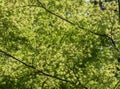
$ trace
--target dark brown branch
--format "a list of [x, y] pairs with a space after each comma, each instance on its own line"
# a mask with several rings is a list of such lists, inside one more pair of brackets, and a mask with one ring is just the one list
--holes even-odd
[[79, 25], [74, 23], [75, 22], [70, 21], [67, 19], [66, 19], [63, 17], [53, 12], [48, 9], [38, 0], [36, 1], [40, 4], [38, 5], [30, 5], [20, 6], [16, 8], [23, 7], [28, 7], [26, 6], [35, 7], [41, 7], [42, 8], [49, 13], [67, 22], [74, 26], [76, 26], [82, 30], [88, 31], [89, 32], [95, 35], [105, 37], [109, 39], [112, 43], [112, 44], [117, 51], [120, 52], [120, 50], [118, 49], [114, 40], [106, 34], [102, 34], [91, 31], [88, 29]]
[[111, 37], [110, 37], [106, 35], [106, 36], [111, 42], [114, 48], [119, 52], [120, 52], [120, 50], [116, 45], [115, 39], [114, 41]]
[[99, 36], [106, 36], [103, 34], [101, 34], [93, 32], [89, 30], [88, 29], [81, 26], [77, 24], [76, 24], [73, 22], [67, 19], [66, 19], [63, 17], [53, 12], [48, 9], [38, 0], [37, 1], [39, 4], [39, 6], [37, 6], [42, 8], [49, 13], [67, 22], [74, 26], [76, 26], [82, 30], [85, 30], [86, 32], [86, 30], [91, 33]]
[[0, 49], [0, 52], [7, 56], [12, 58], [13, 59], [17, 61], [30, 68], [35, 69], [37, 69], [35, 67], [27, 64], [19, 59], [15, 57], [10, 54], [9, 54], [6, 52]]
[[120, 0], [118, 0], [118, 4], [119, 14], [119, 25], [120, 23]]
[[33, 7], [41, 7], [42, 8], [47, 12], [57, 17], [62, 20], [67, 22], [68, 23], [81, 29], [82, 30], [87, 31], [95, 35], [100, 36], [104, 36], [105, 38], [106, 34], [102, 34], [91, 31], [88, 29], [77, 24], [76, 24], [73, 22], [55, 13], [46, 8], [39, 0], [36, 1], [40, 4], [38, 5], [30, 5], [18, 6], [14, 8], [24, 7], [28, 7], [26, 6]]
[[120, 51], [117, 47], [115, 41], [110, 37], [106, 34], [102, 34], [91, 31], [86, 28], [79, 26], [81, 25], [76, 24], [71, 21], [68, 20], [64, 18], [59, 15], [58, 15], [55, 13], [46, 8], [39, 0], [36, 1], [40, 4], [40, 8], [41, 7], [49, 13], [67, 22], [71, 24], [72, 25], [76, 26], [81, 29], [86, 31], [86, 30], [91, 33], [95, 35], [102, 36], [102, 37], [106, 37], [110, 40], [117, 51]]
[[79, 25], [74, 23], [75, 22], [70, 21], [67, 19], [66, 19], [63, 17], [53, 12], [48, 9], [38, 0], [36, 1], [40, 4], [38, 5], [31, 5], [19, 6], [15, 8], [24, 7], [28, 7], [26, 6], [35, 7], [41, 7], [42, 8], [49, 13], [67, 22], [71, 24], [72, 25], [76, 26], [82, 30], [88, 31], [89, 32], [93, 34], [98, 36], [107, 37], [112, 43], [112, 44], [117, 51], [120, 52], [120, 50], [118, 49], [114, 40], [106, 34], [102, 34], [91, 31], [88, 29]]
[[41, 89], [44, 89], [44, 86], [48, 79], [48, 78], [44, 80], [42, 84]]
[[55, 79], [69, 83], [75, 85], [75, 83], [65, 79], [60, 78], [56, 76], [51, 75], [42, 71], [43, 70], [37, 69], [37, 68], [26, 63], [17, 58], [6, 52], [0, 49], [0, 52], [9, 57], [10, 57], [15, 60], [21, 63], [27, 67], [34, 69], [36, 71], [33, 73], [37, 74], [47, 76]]
[[39, 3], [40, 7], [42, 7], [44, 10], [57, 17], [73, 25], [75, 25], [75, 23], [73, 23], [73, 22], [66, 19], [59, 15], [58, 15], [55, 13], [46, 8], [39, 0], [36, 1]]
[[35, 74], [41, 74], [45, 76], [51, 77], [62, 81], [67, 82], [71, 84], [76, 84], [68, 80], [62, 79], [56, 76], [45, 73], [43, 71], [37, 70], [36, 70]]

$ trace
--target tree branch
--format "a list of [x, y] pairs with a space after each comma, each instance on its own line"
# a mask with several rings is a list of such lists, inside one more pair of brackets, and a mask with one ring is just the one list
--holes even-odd
[[35, 67], [28, 64], [27, 64], [19, 59], [15, 57], [10, 54], [9, 54], [6, 52], [0, 49], [0, 52], [7, 56], [12, 58], [13, 59], [17, 61], [30, 68], [35, 69], [37, 69]]
[[111, 39], [113, 38], [108, 36], [107, 37], [111, 42], [115, 49], [119, 52], [120, 52], [120, 50], [117, 46], [115, 40]]
[[28, 5], [18, 6], [14, 8], [24, 7], [28, 7], [26, 6], [33, 7], [41, 7], [42, 8], [47, 12], [55, 16], [64, 21], [65, 21], [70, 24], [77, 27], [82, 30], [87, 31], [93, 34], [98, 36], [102, 36], [105, 37], [106, 35], [107, 34], [102, 34], [91, 31], [88, 29], [77, 24], [76, 24], [73, 22], [55, 13], [46, 8], [39, 0], [36, 1], [40, 4], [38, 5]]
[[120, 50], [118, 49], [114, 40], [106, 34], [102, 34], [94, 32], [86, 28], [74, 23], [74, 22], [71, 21], [53, 12], [46, 8], [43, 4], [43, 3], [38, 0], [37, 1], [39, 5], [26, 5], [17, 7], [15, 8], [24, 7], [28, 7], [26, 6], [35, 7], [41, 7], [42, 8], [47, 12], [59, 18], [59, 19], [63, 19], [62, 20], [67, 22], [68, 23], [81, 29], [82, 30], [87, 31], [95, 35], [108, 38], [111, 42], [115, 49], [119, 52], [120, 52]]
[[27, 67], [35, 70], [34, 74], [36, 75], [37, 74], [41, 75], [41, 74], [45, 76], [49, 77], [62, 81], [69, 83], [73, 85], [77, 85], [75, 83], [65, 79], [63, 79], [59, 77], [46, 73], [43, 71], [39, 69], [37, 69], [37, 68], [26, 63], [17, 58], [6, 52], [1, 49], [0, 48], [0, 52], [9, 57], [10, 57], [15, 60], [19, 62]]
[[55, 13], [46, 8], [39, 0], [36, 1], [39, 3], [39, 4], [41, 8], [42, 8], [49, 13], [67, 22], [71, 24], [72, 25], [76, 26], [81, 29], [86, 31], [86, 30], [91, 33], [98, 36], [106, 37], [110, 40], [117, 51], [120, 52], [120, 50], [118, 49], [114, 40], [106, 34], [102, 34], [91, 31], [88, 29], [80, 26], [80, 25], [73, 23], [75, 22], [69, 21], [69, 20], [62, 17], [63, 16], [58, 15]]
[[90, 30], [79, 25], [74, 23], [74, 22], [71, 21], [55, 13], [46, 8], [39, 0], [36, 1], [40, 4], [37, 6], [42, 8], [49, 13], [65, 21], [74, 26], [76, 26], [82, 30], [85, 30], [86, 32], [86, 30], [91, 33], [99, 36], [107, 36], [105, 34], [101, 34], [90, 31]]

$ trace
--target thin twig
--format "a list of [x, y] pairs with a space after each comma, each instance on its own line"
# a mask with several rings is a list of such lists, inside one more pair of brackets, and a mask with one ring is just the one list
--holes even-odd
[[119, 52], [120, 52], [120, 50], [117, 46], [115, 40], [114, 41], [111, 37], [107, 36], [108, 38], [111, 42], [114, 48]]

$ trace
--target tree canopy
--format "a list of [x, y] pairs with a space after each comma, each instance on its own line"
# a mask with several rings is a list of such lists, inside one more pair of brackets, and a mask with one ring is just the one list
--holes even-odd
[[0, 0], [0, 73], [0, 89], [120, 89], [120, 29], [119, 18], [118, 3], [114, 0], [110, 2], [102, 2], [106, 9], [102, 11], [99, 5], [95, 5], [91, 3], [84, 0]]

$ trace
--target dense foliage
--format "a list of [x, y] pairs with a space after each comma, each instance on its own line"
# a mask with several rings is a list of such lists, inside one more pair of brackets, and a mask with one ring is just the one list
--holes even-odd
[[103, 3], [106, 8], [104, 11], [100, 9], [99, 5], [94, 5], [84, 0], [0, 0], [0, 89], [120, 89], [120, 49], [119, 51], [120, 45], [120, 29], [118, 11], [118, 6], [115, 1]]

